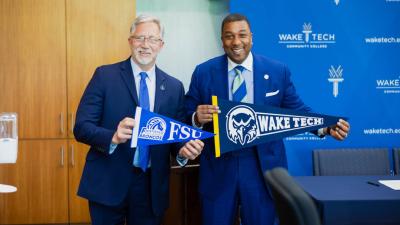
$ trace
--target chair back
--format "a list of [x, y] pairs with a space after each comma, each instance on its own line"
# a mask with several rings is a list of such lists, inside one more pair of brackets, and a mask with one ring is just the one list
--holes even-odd
[[388, 149], [384, 148], [377, 148], [375, 149], [319, 149], [313, 151], [313, 167], [314, 175], [319, 176], [341, 176], [364, 175], [390, 175], [390, 165], [388, 153]]
[[264, 174], [265, 181], [274, 200], [274, 204], [279, 218], [280, 225], [319, 225], [321, 224], [318, 212], [314, 202], [311, 198], [296, 182], [288, 173], [286, 169], [282, 168], [275, 168], [268, 171]]
[[400, 175], [400, 148], [394, 148], [393, 151], [393, 155], [394, 167], [394, 171], [396, 175]]

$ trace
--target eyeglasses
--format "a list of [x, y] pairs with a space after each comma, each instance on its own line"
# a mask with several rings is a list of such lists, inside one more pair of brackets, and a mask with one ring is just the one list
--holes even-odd
[[143, 36], [131, 36], [135, 42], [140, 43], [145, 43], [146, 39], [148, 42], [148, 43], [153, 44], [157, 44], [163, 40], [160, 38], [159, 38], [152, 36], [147, 37]]

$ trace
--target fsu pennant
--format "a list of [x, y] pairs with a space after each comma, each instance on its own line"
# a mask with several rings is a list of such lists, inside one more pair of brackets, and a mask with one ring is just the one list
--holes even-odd
[[189, 126], [183, 123], [179, 122], [167, 117], [145, 110], [137, 106], [135, 116], [135, 125], [133, 131], [131, 143], [131, 147], [154, 145], [177, 142], [186, 142], [190, 140], [199, 139], [204, 139], [209, 138], [214, 136], [214, 134]]
[[213, 115], [214, 131], [215, 135], [215, 154], [217, 158], [222, 154], [228, 152], [238, 150], [259, 144], [283, 138], [329, 126], [336, 124], [340, 117], [330, 116], [291, 110], [268, 106], [263, 106], [223, 100], [218, 101], [216, 96], [212, 96], [213, 105], [218, 105], [221, 113]]

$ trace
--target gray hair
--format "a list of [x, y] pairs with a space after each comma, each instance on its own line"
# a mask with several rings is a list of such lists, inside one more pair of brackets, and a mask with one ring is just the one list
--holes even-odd
[[139, 15], [134, 21], [131, 26], [130, 31], [131, 35], [134, 31], [135, 33], [136, 28], [139, 24], [148, 22], [152, 22], [158, 25], [160, 32], [162, 40], [164, 36], [164, 28], [162, 24], [161, 23], [160, 19], [154, 16], [143, 14], [141, 15]]

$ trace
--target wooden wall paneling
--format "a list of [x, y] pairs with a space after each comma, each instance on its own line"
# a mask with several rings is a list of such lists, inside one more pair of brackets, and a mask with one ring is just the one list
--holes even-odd
[[68, 88], [68, 126], [69, 136], [73, 137], [72, 131], [74, 124], [76, 110], [84, 90], [88, 82], [91, 78], [96, 68], [101, 65], [114, 63], [129, 58], [130, 52], [128, 41], [130, 26], [135, 17], [135, 0], [118, 0], [114, 1], [104, 0], [87, 0], [83, 1], [79, 0], [67, 0], [67, 66]]
[[79, 185], [84, 165], [86, 161], [86, 155], [89, 149], [89, 146], [78, 142], [73, 140], [69, 140], [69, 150], [68, 148], [69, 160], [68, 164], [69, 170], [69, 223], [90, 223], [90, 217], [88, 205], [88, 201], [85, 199], [77, 196], [77, 192]]
[[19, 138], [55, 138], [66, 137], [66, 66], [65, 0], [0, 0], [0, 7], [0, 88], [1, 94], [0, 111], [14, 111], [18, 113], [19, 119]]
[[0, 224], [34, 224], [57, 223], [68, 223], [68, 167], [67, 140], [20, 140], [19, 145], [17, 164], [0, 164], [0, 183], [12, 185], [18, 188], [17, 192], [11, 193], [0, 193]]

